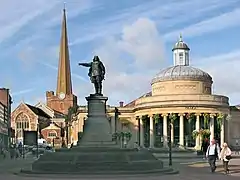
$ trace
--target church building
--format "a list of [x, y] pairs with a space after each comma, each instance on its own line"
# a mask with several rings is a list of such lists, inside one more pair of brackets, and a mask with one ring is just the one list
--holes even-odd
[[66, 17], [66, 9], [63, 10], [63, 15], [60, 44], [59, 61], [58, 71], [56, 92], [52, 91], [46, 91], [46, 104], [41, 102], [40, 102], [34, 106], [25, 103], [21, 103], [12, 113], [12, 121], [11, 125], [16, 131], [16, 139], [22, 139], [22, 129], [27, 130], [32, 130], [36, 131], [40, 119], [45, 121], [45, 126], [40, 127], [40, 131], [44, 139], [48, 140], [51, 144], [55, 141], [58, 145], [62, 143], [61, 140], [65, 141], [65, 143], [70, 144], [77, 141], [72, 137], [71, 122], [72, 117], [68, 117], [69, 108], [77, 108], [77, 97], [73, 94], [72, 89], [72, 85], [70, 64], [68, 44], [67, 28]]

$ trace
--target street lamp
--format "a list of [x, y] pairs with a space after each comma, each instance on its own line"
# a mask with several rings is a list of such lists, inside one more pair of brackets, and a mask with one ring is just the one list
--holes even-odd
[[170, 122], [169, 124], [169, 137], [168, 141], [169, 153], [169, 166], [172, 166], [172, 148], [171, 137], [172, 139], [171, 134], [172, 125]]
[[38, 136], [39, 130], [39, 124], [37, 124], [37, 135], [36, 148], [37, 150], [36, 155], [37, 159], [39, 155], [39, 148], [38, 144], [39, 134]]
[[22, 143], [23, 141], [22, 146], [22, 156], [24, 160], [25, 156], [25, 152], [24, 143], [25, 145], [24, 141], [25, 137], [24, 138], [24, 133], [25, 131], [23, 127], [22, 129], [22, 135], [23, 139]]

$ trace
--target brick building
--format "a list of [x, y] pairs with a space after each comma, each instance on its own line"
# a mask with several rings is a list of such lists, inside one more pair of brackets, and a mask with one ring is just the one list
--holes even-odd
[[58, 125], [55, 123], [51, 123], [49, 126], [41, 130], [41, 133], [44, 138], [47, 142], [49, 144], [50, 144], [55, 147], [60, 147], [62, 146], [63, 138], [62, 136], [61, 138], [61, 130], [62, 128]]
[[51, 121], [51, 116], [50, 116], [41, 109], [37, 107], [27, 104], [22, 102], [12, 113], [11, 116], [11, 126], [15, 131], [15, 136], [16, 142], [22, 141], [23, 139], [23, 131], [37, 131], [41, 132], [41, 128], [42, 129], [46, 127], [49, 126], [49, 125]]
[[0, 143], [3, 143], [7, 147], [11, 139], [11, 123], [10, 119], [11, 117], [11, 110], [12, 98], [10, 94], [9, 89], [4, 88], [0, 88]]

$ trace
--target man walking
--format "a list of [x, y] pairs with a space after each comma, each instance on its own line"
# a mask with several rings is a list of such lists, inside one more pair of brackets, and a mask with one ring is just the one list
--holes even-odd
[[208, 159], [209, 164], [211, 169], [211, 172], [215, 172], [216, 168], [216, 160], [220, 154], [220, 148], [216, 142], [215, 139], [213, 139], [208, 147], [206, 154], [206, 156]]

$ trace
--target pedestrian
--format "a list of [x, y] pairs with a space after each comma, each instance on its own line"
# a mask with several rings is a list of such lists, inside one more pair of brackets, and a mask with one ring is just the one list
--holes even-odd
[[211, 172], [215, 172], [216, 168], [217, 168], [216, 165], [216, 159], [219, 157], [220, 153], [220, 147], [216, 143], [215, 139], [213, 139], [208, 147], [206, 154], [206, 156], [208, 159], [209, 164], [210, 166]]
[[206, 159], [206, 154], [209, 144], [208, 138], [207, 138], [203, 140], [201, 149], [203, 153], [203, 159]]
[[220, 153], [219, 159], [223, 161], [223, 166], [225, 174], [228, 174], [229, 173], [229, 169], [228, 166], [229, 162], [232, 157], [231, 156], [232, 153], [230, 148], [229, 148], [227, 143], [223, 143], [222, 149]]

